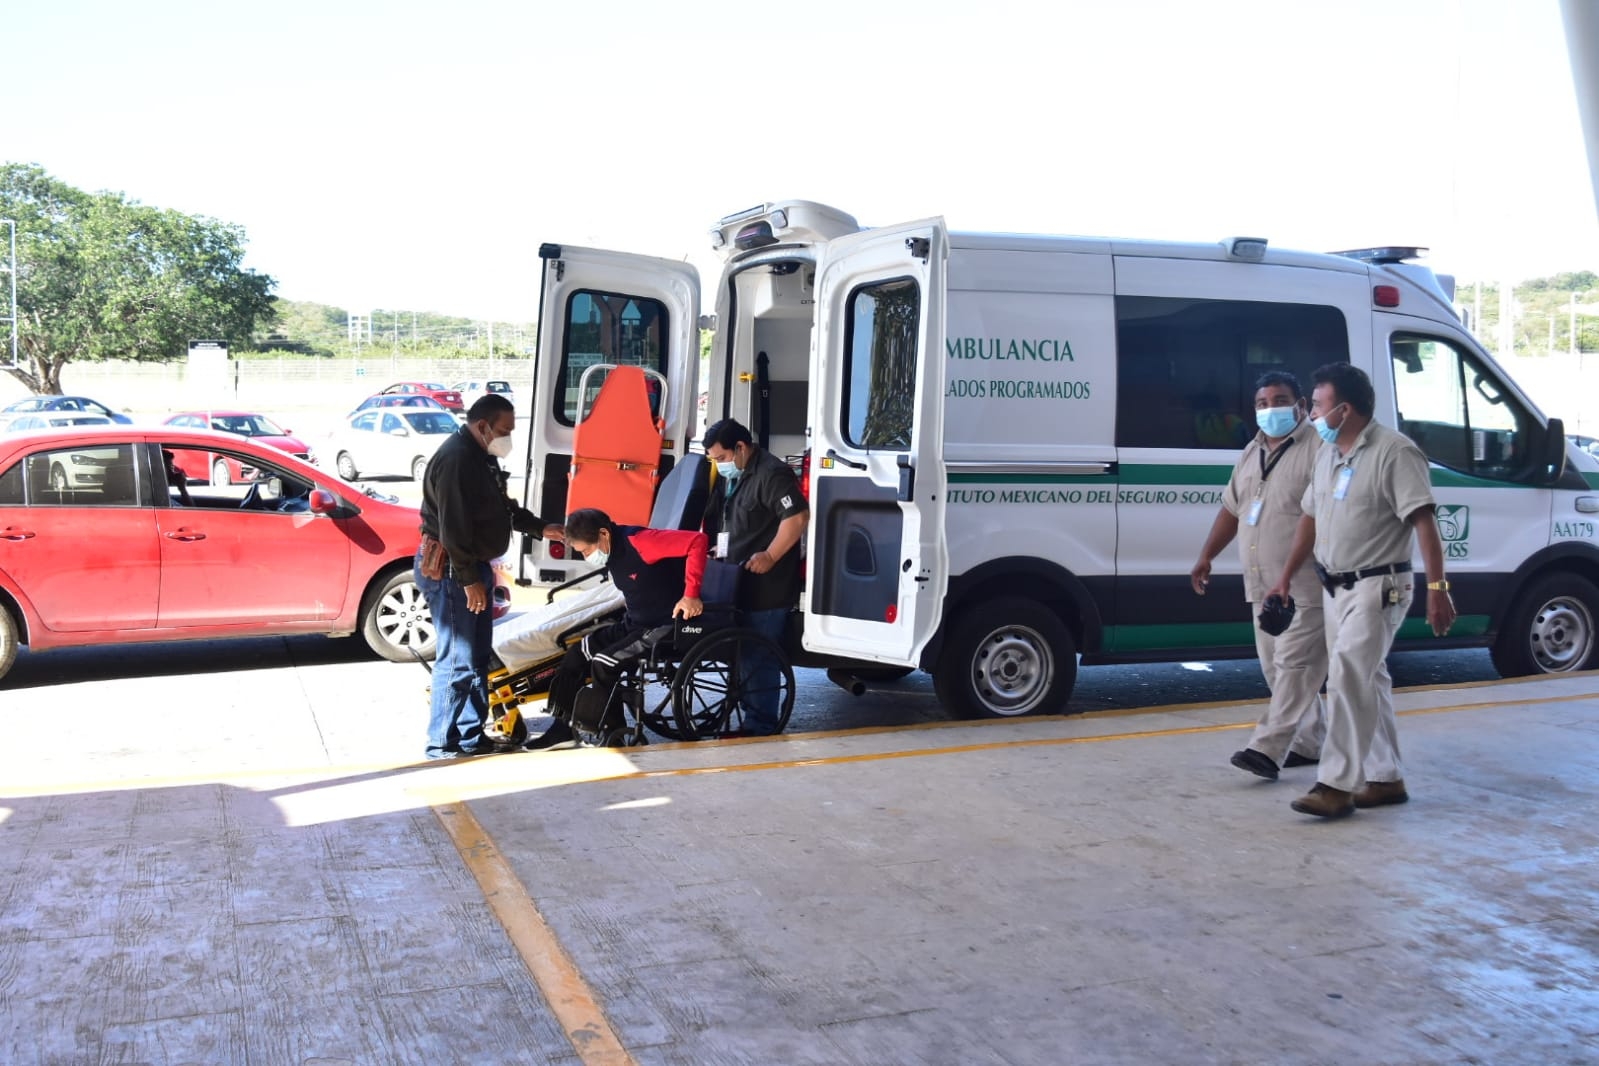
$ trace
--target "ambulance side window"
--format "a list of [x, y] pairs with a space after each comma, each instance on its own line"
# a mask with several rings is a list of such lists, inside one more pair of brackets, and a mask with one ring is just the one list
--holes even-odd
[[1400, 430], [1410, 437], [1434, 463], [1467, 475], [1501, 481], [1534, 481], [1541, 468], [1531, 461], [1541, 428], [1537, 420], [1477, 357], [1443, 338], [1399, 333], [1390, 340]]
[[[555, 391], [555, 417], [562, 425], [574, 425], [578, 409], [578, 392], [583, 371], [596, 363], [639, 366], [666, 374], [668, 325], [667, 309], [660, 301], [640, 296], [584, 290], [573, 292], [567, 301], [563, 348], [559, 373], [560, 386]], [[591, 405], [605, 377], [598, 373], [591, 377], [588, 401]], [[652, 413], [659, 415], [657, 394], [651, 389]]]
[[898, 278], [865, 284], [851, 293], [848, 303], [845, 346], [843, 431], [847, 442], [862, 449], [906, 450], [911, 447], [920, 325], [920, 290], [914, 279]]
[[1308, 394], [1312, 372], [1321, 364], [1349, 360], [1348, 328], [1343, 314], [1336, 306], [1166, 297], [1120, 296], [1116, 298], [1118, 342], [1117, 446], [1135, 448], [1204, 449], [1239, 449], [1254, 436], [1253, 401], [1256, 380], [1267, 371], [1284, 370], [1294, 374]]

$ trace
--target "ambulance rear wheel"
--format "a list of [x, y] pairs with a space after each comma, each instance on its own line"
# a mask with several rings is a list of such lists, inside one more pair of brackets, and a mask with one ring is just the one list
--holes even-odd
[[1490, 652], [1496, 670], [1505, 677], [1560, 673], [1591, 669], [1599, 664], [1599, 590], [1589, 581], [1573, 573], [1552, 574], [1530, 584], [1513, 603]]
[[1002, 718], [1062, 711], [1075, 683], [1077, 664], [1075, 643], [1067, 627], [1057, 614], [1038, 602], [1018, 597], [1007, 597], [980, 604], [949, 633], [934, 671], [934, 688], [942, 704], [962, 718]]

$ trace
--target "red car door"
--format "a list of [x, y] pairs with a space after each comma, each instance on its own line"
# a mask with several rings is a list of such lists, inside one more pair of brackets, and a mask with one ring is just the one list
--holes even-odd
[[162, 558], [158, 618], [161, 628], [306, 622], [336, 618], [343, 606], [349, 578], [351, 546], [339, 520], [307, 512], [281, 513], [197, 506], [160, 509], [157, 518]]
[[130, 444], [52, 446], [22, 458], [27, 488], [23, 506], [0, 506], [0, 566], [32, 606], [47, 630], [66, 633], [149, 629], [156, 624], [160, 561], [155, 515], [146, 486], [135, 485]]

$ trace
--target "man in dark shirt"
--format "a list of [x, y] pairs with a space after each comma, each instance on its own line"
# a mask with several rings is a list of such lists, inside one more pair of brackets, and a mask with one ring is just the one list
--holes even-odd
[[[791, 469], [782, 459], [755, 445], [748, 429], [734, 419], [724, 419], [708, 427], [702, 441], [707, 457], [716, 463], [723, 490], [713, 491], [706, 527], [716, 546], [716, 555], [743, 567], [737, 600], [746, 624], [782, 647], [787, 616], [798, 601], [801, 586], [800, 543], [809, 519], [808, 504]], [[747, 691], [759, 694], [744, 707], [743, 735], [771, 735], [777, 729], [781, 688], [777, 680], [778, 664], [758, 655], [750, 655], [743, 681]]]
[[428, 464], [423, 480], [421, 531], [442, 544], [448, 563], [441, 578], [425, 574], [419, 549], [415, 576], [430, 610], [437, 637], [426, 758], [443, 759], [487, 753], [496, 750], [482, 732], [488, 709], [486, 674], [492, 650], [492, 560], [506, 552], [513, 529], [549, 539], [561, 539], [562, 527], [544, 522], [508, 498], [499, 460], [509, 453], [516, 422], [513, 404], [501, 394], [487, 394], [471, 406], [464, 425], [440, 446]]

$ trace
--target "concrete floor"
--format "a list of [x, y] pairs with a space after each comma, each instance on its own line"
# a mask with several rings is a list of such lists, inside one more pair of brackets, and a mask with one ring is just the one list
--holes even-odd
[[1592, 675], [1411, 692], [1399, 696], [1411, 803], [1324, 824], [1286, 806], [1315, 780], [1306, 768], [1267, 784], [1226, 764], [1259, 708], [1230, 705], [610, 751], [517, 754], [444, 765], [409, 765], [425, 712], [409, 707], [383, 743], [323, 707], [355, 706], [367, 722], [393, 704], [330, 673], [260, 671], [227, 728], [197, 730], [180, 745], [154, 743], [143, 712], [67, 743], [29, 741], [59, 690], [7, 691], [0, 715], [14, 740], [0, 759], [0, 1063], [304, 1064], [373, 1063], [907, 1064], [1218, 1063], [1591, 1063], [1599, 1060], [1599, 679]]

